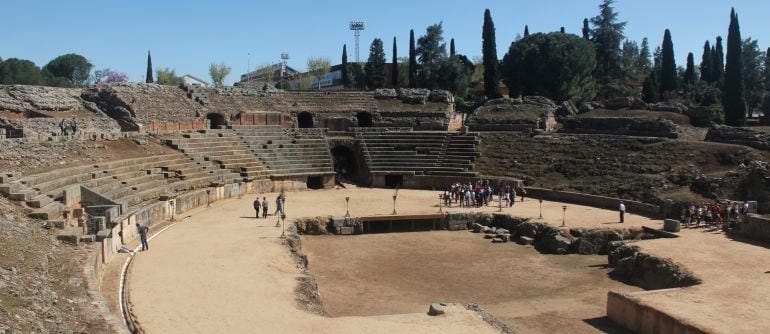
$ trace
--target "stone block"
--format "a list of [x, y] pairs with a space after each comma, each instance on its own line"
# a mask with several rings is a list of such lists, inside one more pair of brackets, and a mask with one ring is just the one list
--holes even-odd
[[664, 231], [671, 232], [679, 232], [680, 230], [680, 222], [679, 220], [671, 219], [666, 219], [665, 218], [663, 227]]
[[105, 230], [100, 230], [96, 235], [96, 241], [101, 241], [105, 239], [109, 238], [112, 236], [112, 232], [111, 230], [103, 229]]
[[66, 228], [57, 234], [57, 239], [63, 242], [69, 243], [76, 246], [79, 245], [80, 239], [82, 235], [82, 228]]
[[522, 236], [520, 236], [517, 241], [518, 244], [525, 245], [532, 245], [534, 241], [534, 239], [530, 237]]
[[339, 235], [352, 235], [353, 233], [354, 228], [351, 226], [341, 226], [337, 228], [337, 230]]
[[436, 316], [445, 314], [445, 309], [447, 305], [448, 304], [442, 303], [432, 303], [429, 308], [428, 315], [432, 316]]

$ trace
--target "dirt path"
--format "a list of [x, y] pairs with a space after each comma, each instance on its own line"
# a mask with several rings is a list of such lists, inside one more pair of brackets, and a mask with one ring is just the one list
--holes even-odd
[[[275, 217], [265, 220], [252, 218], [251, 197], [216, 204], [169, 229], [151, 242], [149, 251], [138, 254], [132, 267], [128, 285], [132, 306], [141, 326], [149, 333], [205, 333], [216, 332], [239, 333], [268, 332], [295, 333], [359, 333], [363, 331], [375, 333], [496, 333], [476, 313], [458, 308], [450, 308], [446, 316], [430, 317], [426, 315], [427, 303], [418, 313], [371, 317], [326, 318], [308, 313], [296, 305], [294, 292], [300, 272], [280, 238], [281, 229], [275, 227]], [[289, 201], [300, 207], [324, 196], [318, 192], [288, 193]], [[305, 216], [321, 213], [317, 211], [308, 211]], [[294, 209], [295, 214], [303, 213], [298, 209]], [[268, 197], [274, 199], [275, 193]]]

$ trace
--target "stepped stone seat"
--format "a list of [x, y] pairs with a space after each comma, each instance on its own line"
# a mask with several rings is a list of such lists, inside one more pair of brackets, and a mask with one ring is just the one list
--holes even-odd
[[[194, 159], [204, 160], [212, 165], [212, 170], [220, 167], [240, 174], [242, 178], [251, 179], [267, 178], [267, 168], [246, 146], [241, 143], [239, 138], [232, 129], [218, 129], [214, 130], [204, 130], [194, 133], [190, 133], [177, 137], [164, 139], [164, 142], [182, 151]], [[202, 175], [201, 170], [182, 170], [177, 174], [186, 180], [195, 179]], [[173, 168], [182, 168], [177, 165]]]

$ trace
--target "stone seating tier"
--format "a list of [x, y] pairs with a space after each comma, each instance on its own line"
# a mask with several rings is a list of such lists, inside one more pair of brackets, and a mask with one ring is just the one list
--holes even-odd
[[275, 126], [233, 126], [232, 128], [243, 144], [267, 166], [273, 176], [278, 177], [334, 174], [333, 163], [326, 139], [321, 135], [315, 137], [309, 133], [298, 137], [285, 134], [282, 128]]

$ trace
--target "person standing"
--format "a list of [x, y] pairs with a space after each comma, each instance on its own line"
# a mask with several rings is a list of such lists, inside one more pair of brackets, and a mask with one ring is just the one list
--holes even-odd
[[279, 195], [276, 199], [276, 210], [274, 214], [275, 215], [277, 216], [279, 213], [283, 214], [283, 200], [281, 196]]
[[263, 214], [263, 218], [266, 218], [268, 214], [268, 206], [269, 204], [266, 198], [267, 197], [263, 197], [262, 208]]
[[136, 223], [137, 230], [140, 237], [141, 242], [142, 246], [142, 251], [148, 250], [147, 234], [149, 231], [149, 227], [140, 225], [139, 223]]
[[519, 201], [524, 202], [525, 197], [527, 193], [525, 188], [523, 186], [520, 191], [521, 200]]
[[258, 197], [254, 200], [253, 205], [253, 206], [256, 212], [256, 218], [259, 218], [259, 214], [261, 206], [261, 204], [259, 199]]
[[619, 208], [619, 213], [620, 223], [624, 223], [624, 216], [626, 209], [626, 208], [623, 201], [620, 201]]

